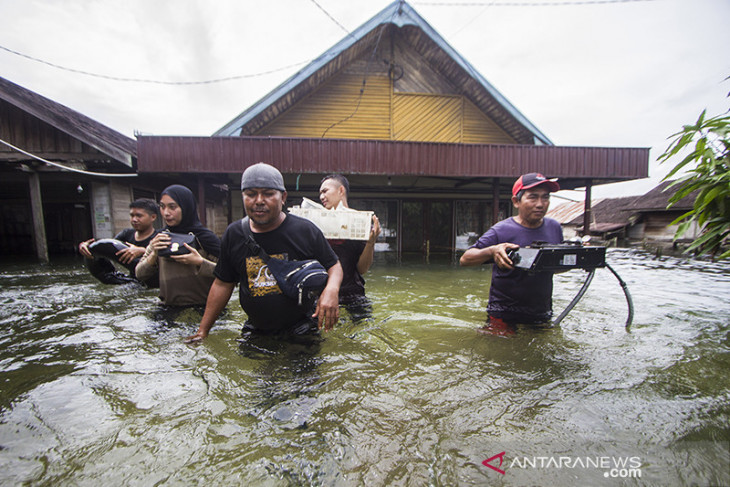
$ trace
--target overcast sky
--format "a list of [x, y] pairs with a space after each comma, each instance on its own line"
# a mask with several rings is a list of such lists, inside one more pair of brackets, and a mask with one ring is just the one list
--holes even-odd
[[[84, 0], [0, 0], [0, 76], [74, 109], [131, 137], [136, 132], [159, 135], [210, 135], [317, 56], [392, 2], [383, 0]], [[651, 147], [650, 180], [595, 187], [594, 197], [640, 194], [652, 188], [670, 168], [656, 165], [655, 158], [666, 149], [669, 136], [697, 118], [705, 107], [711, 115], [723, 114], [729, 108], [730, 77], [730, 0], [653, 0], [598, 3], [593, 0], [507, 0], [411, 2], [413, 6], [471, 65], [558, 146]], [[198, 85], [177, 85], [117, 81], [70, 72], [14, 54], [4, 48], [66, 68], [112, 77], [184, 82], [246, 76], [236, 80]]]

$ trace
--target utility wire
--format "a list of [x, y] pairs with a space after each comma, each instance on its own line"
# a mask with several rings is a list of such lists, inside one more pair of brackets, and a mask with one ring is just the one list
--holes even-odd
[[390, 21], [381, 25], [372, 53], [366, 65], [362, 83], [359, 94], [357, 103], [352, 113], [346, 117], [338, 121], [331, 124], [322, 134], [321, 138], [324, 138], [329, 131], [336, 126], [345, 122], [354, 117], [359, 109], [363, 98], [370, 66], [377, 52], [381, 39], [383, 33], [386, 28], [393, 20], [393, 19], [398, 12], [398, 10], [394, 10], [393, 14], [390, 19]]
[[456, 2], [452, 3], [444, 2], [438, 2], [418, 1], [413, 3], [418, 5], [437, 6], [460, 7], [490, 6], [509, 7], [538, 7], [569, 6], [626, 3], [654, 1], [656, 0], [568, 0], [564, 1], [551, 1], [535, 3], [527, 2]]
[[137, 177], [139, 174], [126, 174], [104, 173], [100, 173], [76, 169], [50, 161], [25, 151], [9, 143], [4, 140], [0, 139], [0, 143], [1, 143], [25, 155], [49, 165], [68, 171], [92, 176], [111, 177]]
[[55, 68], [74, 73], [99, 78], [116, 81], [168, 85], [196, 85], [211, 84], [241, 79], [258, 77], [282, 71], [311, 62], [311, 60], [300, 62], [271, 70], [258, 73], [243, 75], [238, 75], [227, 77], [207, 80], [195, 81], [169, 81], [135, 78], [119, 77], [100, 74], [67, 67], [56, 64], [16, 51], [0, 45], [0, 49], [21, 57], [50, 66]]
[[349, 30], [345, 27], [338, 21], [325, 9], [315, 0], [311, 0], [312, 4], [313, 3], [338, 26], [346, 33], [351, 36], [351, 34]]

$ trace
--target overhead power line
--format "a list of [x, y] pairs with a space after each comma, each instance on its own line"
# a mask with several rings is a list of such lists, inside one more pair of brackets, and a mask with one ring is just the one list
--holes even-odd
[[118, 177], [137, 177], [138, 174], [101, 173], [82, 170], [62, 165], [45, 159], [23, 150], [15, 146], [4, 140], [0, 139], [0, 143], [1, 143], [20, 153], [49, 165], [68, 171], [81, 174], [93, 176], [109, 177], [113, 178]]
[[413, 3], [419, 5], [437, 6], [460, 7], [495, 6], [500, 7], [543, 7], [566, 6], [586, 5], [609, 4], [629, 3], [655, 1], [656, 0], [567, 0], [563, 1], [515, 2], [448, 2], [440, 2], [418, 1]]
[[258, 73], [243, 75], [238, 75], [221, 78], [207, 80], [193, 81], [170, 81], [136, 78], [120, 77], [101, 74], [91, 72], [67, 67], [46, 61], [8, 48], [0, 45], [0, 49], [21, 57], [50, 66], [55, 68], [74, 73], [104, 79], [116, 81], [168, 85], [197, 85], [210, 84], [242, 79], [258, 77], [282, 71], [302, 65], [311, 62], [311, 60], [304, 61], [275, 69]]
[[311, 0], [311, 2], [315, 4], [319, 9], [346, 33], [350, 36], [350, 34], [349, 30], [345, 27], [338, 21], [325, 9], [315, 0]]

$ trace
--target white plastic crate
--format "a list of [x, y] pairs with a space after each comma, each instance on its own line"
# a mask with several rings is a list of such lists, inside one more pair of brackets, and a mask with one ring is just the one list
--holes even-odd
[[323, 233], [327, 239], [369, 240], [373, 211], [359, 211], [345, 208], [333, 210], [327, 210], [323, 206], [305, 198], [301, 206], [294, 206], [289, 209], [290, 213], [307, 219], [313, 222]]

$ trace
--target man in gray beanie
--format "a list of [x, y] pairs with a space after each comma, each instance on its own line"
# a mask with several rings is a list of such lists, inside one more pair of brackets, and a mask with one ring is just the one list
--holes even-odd
[[[237, 282], [241, 305], [248, 317], [243, 331], [271, 334], [304, 334], [323, 328], [330, 330], [339, 318], [339, 289], [343, 274], [341, 265], [322, 233], [311, 221], [283, 212], [287, 194], [282, 175], [275, 167], [260, 162], [247, 168], [242, 175], [241, 185], [244, 209], [248, 217], [231, 224], [224, 233], [221, 244], [221, 254], [214, 272], [216, 278], [209, 293], [205, 311], [197, 333], [186, 340], [192, 342], [204, 339], [229, 300]], [[269, 256], [287, 260], [317, 259], [327, 270], [327, 284], [316, 303], [299, 303], [283, 294], [267, 265], [248, 244], [249, 236]]]

